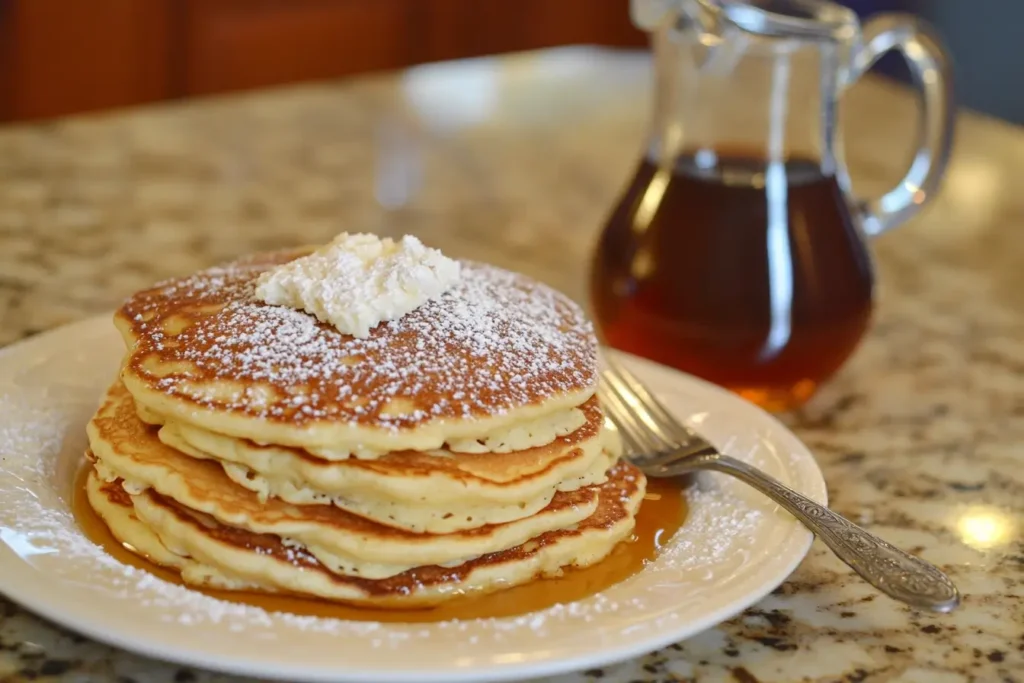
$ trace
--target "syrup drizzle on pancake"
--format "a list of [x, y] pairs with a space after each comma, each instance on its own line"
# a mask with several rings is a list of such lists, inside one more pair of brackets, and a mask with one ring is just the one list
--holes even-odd
[[[305, 616], [367, 622], [422, 623], [517, 616], [584, 599], [608, 588], [641, 571], [684, 523], [687, 513], [686, 503], [677, 481], [649, 480], [647, 493], [637, 516], [637, 525], [631, 538], [617, 546], [605, 560], [584, 569], [567, 568], [561, 577], [544, 579], [483, 596], [460, 598], [433, 608], [404, 610], [360, 608], [320, 600], [289, 596], [190, 588], [194, 591], [231, 603], [254, 606], [269, 611]], [[87, 537], [123, 564], [144, 570], [167, 582], [183, 585], [177, 573], [151, 563], [122, 546], [90, 506], [85, 493], [85, 483], [90, 467], [82, 467], [75, 483], [72, 504], [75, 518]], [[131, 506], [130, 497], [114, 483], [111, 491], [125, 507]]]
[[[539, 550], [564, 538], [585, 534], [588, 530], [610, 528], [633, 516], [631, 501], [638, 495], [644, 495], [646, 480], [633, 465], [621, 462], [610, 471], [609, 480], [600, 486], [600, 494], [606, 498], [593, 514], [569, 528], [548, 531], [512, 548], [485, 554], [452, 567], [433, 565], [415, 567], [392, 577], [380, 579], [367, 579], [356, 576], [343, 576], [333, 573], [320, 563], [314, 555], [301, 546], [288, 546], [277, 535], [253, 532], [219, 523], [208, 515], [191, 509], [150, 489], [139, 495], [147, 496], [158, 505], [171, 510], [181, 521], [230, 546], [268, 556], [308, 571], [316, 571], [334, 582], [356, 586], [368, 595], [376, 597], [411, 594], [419, 588], [443, 585], [457, 587], [477, 568], [515, 562], [529, 558]], [[589, 491], [581, 490], [576, 495], [581, 498]]]

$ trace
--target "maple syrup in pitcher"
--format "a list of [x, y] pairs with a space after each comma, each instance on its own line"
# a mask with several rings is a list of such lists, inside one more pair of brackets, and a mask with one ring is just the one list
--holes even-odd
[[[756, 3], [733, 0], [633, 0], [634, 22], [652, 31], [655, 60], [655, 103], [647, 153], [606, 223], [592, 263], [591, 292], [595, 319], [605, 343], [718, 383], [773, 411], [798, 407], [849, 358], [868, 328], [873, 304], [873, 270], [865, 238], [903, 222], [934, 194], [949, 153], [952, 110], [943, 50], [919, 27], [885, 15], [861, 29], [855, 14], [839, 6], [817, 0], [764, 0]], [[924, 91], [925, 115], [916, 158], [902, 184], [874, 203], [851, 199], [848, 179], [838, 154], [835, 115], [839, 91], [872, 65], [884, 49], [903, 50]]]
[[646, 161], [607, 225], [594, 263], [592, 291], [593, 306], [607, 344], [687, 371], [727, 387], [768, 408], [784, 408], [807, 399], [820, 382], [834, 373], [855, 348], [868, 326], [872, 305], [872, 269], [836, 179], [822, 176], [816, 163], [793, 159], [783, 164], [786, 204], [776, 217], [778, 236], [768, 227], [771, 210], [764, 188], [765, 162], [754, 157], [723, 153], [712, 167], [702, 169], [693, 156], [682, 156], [668, 178], [661, 202], [642, 235], [636, 236], [632, 225], [657, 168]]

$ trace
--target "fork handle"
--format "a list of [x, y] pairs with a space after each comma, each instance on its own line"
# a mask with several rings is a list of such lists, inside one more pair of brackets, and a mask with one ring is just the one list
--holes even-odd
[[700, 459], [700, 463], [694, 463], [699, 469], [709, 469], [734, 476], [768, 496], [800, 521], [823, 541], [838, 557], [868, 582], [889, 596], [915, 607], [940, 612], [949, 612], [961, 602], [959, 592], [949, 578], [936, 567], [895, 547], [826, 507], [792, 490], [758, 469], [731, 457], [716, 453]]

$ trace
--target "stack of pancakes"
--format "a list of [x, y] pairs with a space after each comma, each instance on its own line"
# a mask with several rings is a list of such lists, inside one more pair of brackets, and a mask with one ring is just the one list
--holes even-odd
[[296, 594], [382, 607], [428, 606], [458, 595], [508, 587], [601, 560], [631, 532], [646, 484], [641, 472], [618, 460], [596, 397], [597, 348], [591, 327], [578, 307], [557, 292], [522, 276], [484, 265], [464, 263], [458, 285], [396, 321], [381, 323], [364, 339], [347, 336], [300, 310], [263, 304], [252, 296], [260, 273], [300, 256], [301, 252], [263, 254], [156, 286], [132, 296], [114, 317], [128, 348], [120, 374], [88, 427], [92, 467], [87, 484], [88, 501], [120, 542], [156, 563], [179, 571], [184, 582], [202, 587]]

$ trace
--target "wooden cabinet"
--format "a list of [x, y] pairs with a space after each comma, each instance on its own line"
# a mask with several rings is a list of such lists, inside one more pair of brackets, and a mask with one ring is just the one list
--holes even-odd
[[174, 0], [3, 0], [0, 4], [0, 119], [8, 120], [44, 117], [77, 111], [117, 107], [167, 98], [174, 95], [169, 76], [173, 66]]
[[358, 72], [398, 67], [416, 61], [416, 38], [408, 18], [410, 0], [187, 0], [183, 33], [184, 89], [187, 94], [199, 94], [270, 85], [293, 81], [335, 77]]
[[569, 44], [642, 45], [645, 37], [630, 25], [626, 0], [0, 0], [0, 120], [46, 117], [153, 101], [346, 75], [425, 62]]
[[645, 36], [633, 27], [629, 19], [628, 0], [428, 0], [414, 3], [419, 25], [424, 27], [422, 61], [433, 61], [573, 44], [593, 44], [621, 46], [646, 44]]

